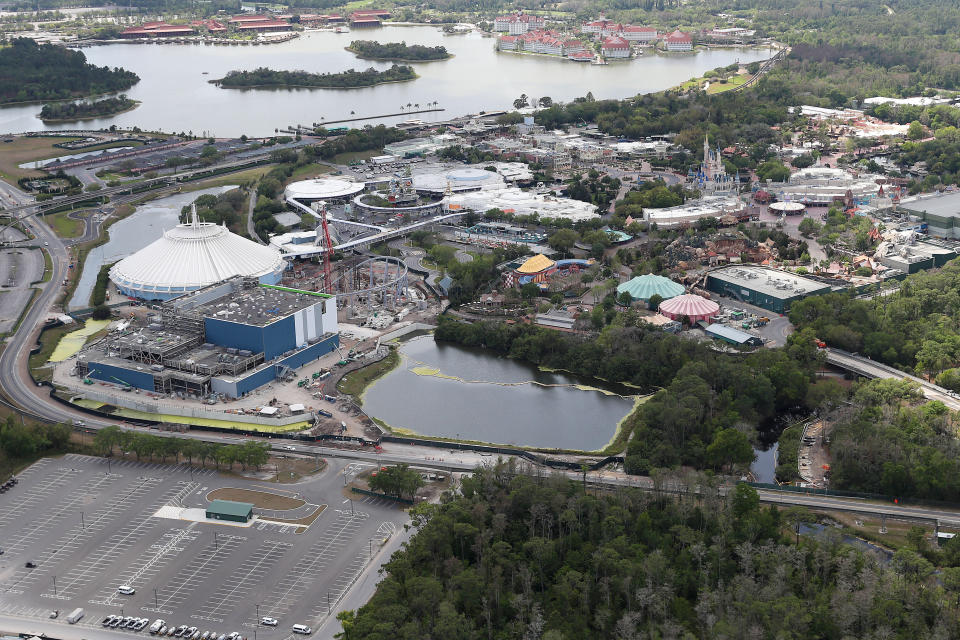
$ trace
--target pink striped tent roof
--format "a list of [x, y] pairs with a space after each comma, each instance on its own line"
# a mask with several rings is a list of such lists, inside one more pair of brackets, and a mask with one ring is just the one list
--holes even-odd
[[675, 320], [687, 315], [691, 322], [695, 322], [715, 316], [719, 313], [719, 304], [695, 294], [685, 294], [666, 300], [660, 304], [659, 309], [661, 313]]

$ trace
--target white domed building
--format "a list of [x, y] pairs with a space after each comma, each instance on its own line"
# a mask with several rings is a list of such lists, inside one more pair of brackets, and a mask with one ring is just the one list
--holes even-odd
[[284, 199], [294, 199], [303, 204], [309, 204], [320, 201], [339, 203], [348, 201], [365, 190], [364, 182], [358, 182], [337, 178], [321, 178], [305, 180], [292, 183], [285, 188]]
[[226, 227], [214, 223], [198, 222], [194, 208], [192, 221], [165, 231], [161, 238], [117, 263], [110, 269], [109, 277], [122, 295], [145, 300], [168, 300], [235, 276], [256, 277], [262, 284], [278, 284], [286, 264], [279, 251], [273, 247], [261, 245], [231, 232]]

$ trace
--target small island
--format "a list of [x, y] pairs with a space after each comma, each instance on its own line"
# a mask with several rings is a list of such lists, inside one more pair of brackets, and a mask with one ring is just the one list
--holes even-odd
[[39, 44], [28, 38], [15, 38], [7, 47], [0, 47], [0, 104], [7, 104], [74, 99], [127, 90], [141, 79], [133, 72], [120, 68], [99, 67], [88, 63], [83, 53], [52, 44]]
[[65, 102], [44, 105], [38, 117], [45, 122], [53, 122], [74, 121], [111, 116], [134, 109], [139, 105], [139, 101], [133, 100], [124, 95], [117, 96], [97, 101]]
[[443, 60], [454, 57], [442, 46], [430, 47], [422, 45], [408, 45], [404, 42], [394, 43], [381, 43], [374, 41], [359, 40], [353, 42], [345, 49], [354, 53], [360, 58], [382, 61], [415, 62]]
[[409, 81], [418, 77], [412, 67], [394, 64], [390, 69], [379, 71], [371, 67], [364, 71], [349, 70], [339, 73], [328, 73], [320, 74], [303, 71], [279, 71], [261, 67], [252, 71], [232, 71], [222, 78], [208, 81], [224, 88], [256, 89], [293, 88], [342, 89], [368, 87], [389, 83]]

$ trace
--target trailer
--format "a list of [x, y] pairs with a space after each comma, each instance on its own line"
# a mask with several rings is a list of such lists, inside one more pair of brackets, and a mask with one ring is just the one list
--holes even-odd
[[328, 418], [332, 418], [333, 416], [334, 415], [330, 412], [322, 409], [318, 409], [315, 411], [319, 414], [324, 416]]

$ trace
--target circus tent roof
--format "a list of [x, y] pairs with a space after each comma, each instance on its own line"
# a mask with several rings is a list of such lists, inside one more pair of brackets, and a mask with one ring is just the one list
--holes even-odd
[[687, 316], [694, 319], [716, 315], [719, 311], [719, 305], [712, 301], [697, 295], [691, 294], [685, 294], [663, 302], [659, 308], [661, 312], [672, 317], [683, 316]]
[[617, 286], [617, 293], [628, 292], [634, 300], [649, 300], [653, 295], [657, 295], [666, 300], [683, 294], [685, 290], [683, 286], [667, 278], [651, 274], [645, 274], [634, 278]]
[[554, 267], [556, 263], [542, 254], [537, 254], [524, 262], [517, 270], [518, 273], [525, 274], [535, 274]]

